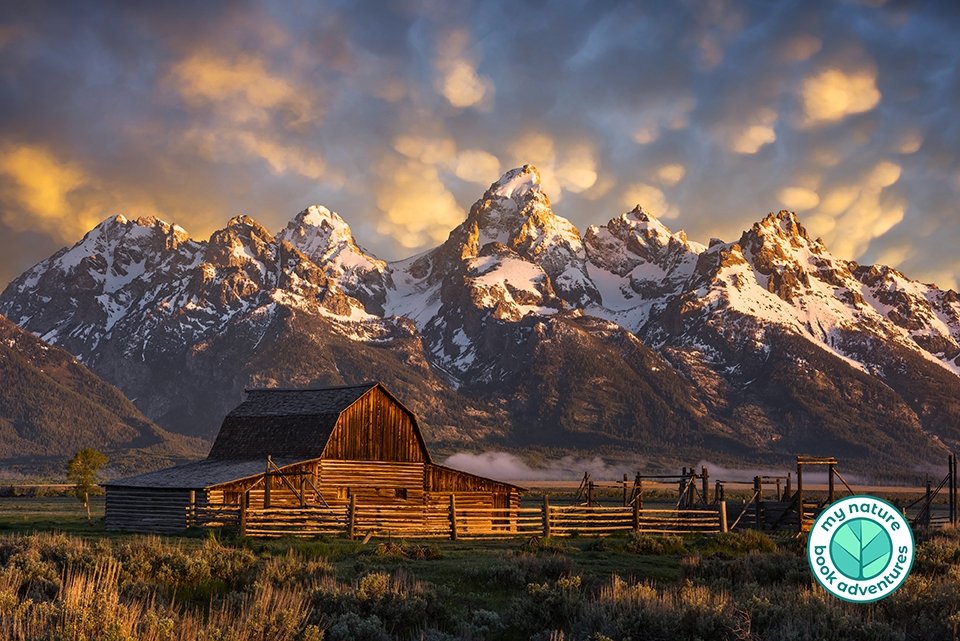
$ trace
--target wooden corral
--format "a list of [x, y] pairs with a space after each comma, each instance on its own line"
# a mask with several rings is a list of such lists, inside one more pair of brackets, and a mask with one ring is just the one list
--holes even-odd
[[[364, 385], [306, 390], [249, 390], [247, 399], [226, 417], [207, 460], [107, 483], [106, 522], [107, 529], [159, 532], [181, 531], [190, 525], [239, 521], [246, 530], [248, 514], [252, 531], [288, 524], [294, 513], [285, 510], [327, 511], [335, 522], [349, 505], [371, 506], [412, 514], [449, 511], [451, 503], [473, 508], [517, 509], [521, 488], [432, 463], [415, 416], [378, 382]], [[381, 520], [399, 530], [405, 517], [395, 516]], [[487, 518], [490, 528], [500, 527], [502, 518]]]

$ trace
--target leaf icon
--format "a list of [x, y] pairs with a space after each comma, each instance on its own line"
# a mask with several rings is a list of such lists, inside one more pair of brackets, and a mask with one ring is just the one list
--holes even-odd
[[892, 542], [889, 535], [882, 526], [869, 519], [854, 519], [845, 523], [837, 529], [831, 541], [830, 553], [836, 568], [848, 578], [861, 580], [870, 579], [880, 574], [886, 567], [892, 555]]

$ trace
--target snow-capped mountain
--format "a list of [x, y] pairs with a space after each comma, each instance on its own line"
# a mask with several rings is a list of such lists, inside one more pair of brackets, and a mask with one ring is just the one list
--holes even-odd
[[489, 187], [443, 244], [418, 256], [389, 264], [362, 250], [343, 217], [319, 205], [306, 208], [275, 236], [247, 216], [236, 217], [207, 241], [193, 241], [183, 229], [152, 219], [108, 218], [77, 243], [26, 271], [0, 295], [0, 312], [35, 334], [76, 354], [84, 363], [126, 391], [150, 418], [184, 433], [209, 434], [246, 385], [302, 385], [369, 378], [386, 379], [423, 416], [435, 439], [587, 446], [602, 444], [666, 451], [681, 437], [688, 448], [776, 454], [804, 450], [884, 455], [907, 450], [914, 461], [960, 443], [960, 304], [956, 293], [913, 281], [887, 266], [864, 267], [834, 256], [788, 212], [768, 215], [731, 244], [712, 240], [708, 248], [672, 231], [639, 206], [581, 234], [569, 221], [555, 214], [534, 166], [513, 169]]

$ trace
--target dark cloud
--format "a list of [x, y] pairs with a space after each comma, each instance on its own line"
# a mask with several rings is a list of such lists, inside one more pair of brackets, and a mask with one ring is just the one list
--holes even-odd
[[[6, 3], [0, 9], [0, 278], [6, 281], [76, 236], [81, 223], [121, 210], [162, 215], [202, 237], [241, 210], [276, 228], [310, 202], [324, 202], [348, 217], [362, 243], [387, 258], [398, 258], [434, 243], [440, 222], [467, 208], [485, 187], [461, 163], [494, 155], [502, 172], [525, 158], [542, 163], [558, 212], [582, 226], [604, 222], [627, 207], [628, 194], [645, 193], [695, 239], [732, 238], [759, 216], [781, 207], [784, 188], [801, 188], [816, 195], [820, 204], [801, 213], [813, 231], [864, 261], [890, 260], [914, 276], [956, 285], [960, 156], [957, 3], [890, 3], [878, 7], [854, 2], [757, 3], [697, 2], [449, 2], [404, 0], [393, 2], [172, 2]], [[399, 173], [410, 190], [437, 195], [446, 205], [422, 209], [435, 226], [414, 219], [422, 202], [400, 190]], [[847, 210], [832, 211], [844, 195], [854, 194]], [[50, 180], [26, 180], [39, 166]], [[876, 171], [896, 181], [878, 188]]]

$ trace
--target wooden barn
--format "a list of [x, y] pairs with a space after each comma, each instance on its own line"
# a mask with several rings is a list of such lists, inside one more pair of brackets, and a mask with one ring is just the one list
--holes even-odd
[[338, 514], [357, 509], [356, 505], [376, 505], [378, 510], [396, 509], [398, 515], [439, 513], [455, 504], [506, 516], [519, 507], [521, 488], [436, 464], [431, 459], [414, 414], [398, 401], [381, 383], [314, 389], [248, 389], [246, 400], [226, 416], [207, 459], [188, 464], [106, 483], [106, 529], [148, 532], [176, 532], [196, 523], [196, 515], [224, 512], [224, 521], [247, 514], [274, 515], [278, 522], [298, 510], [297, 514], [326, 510]]

